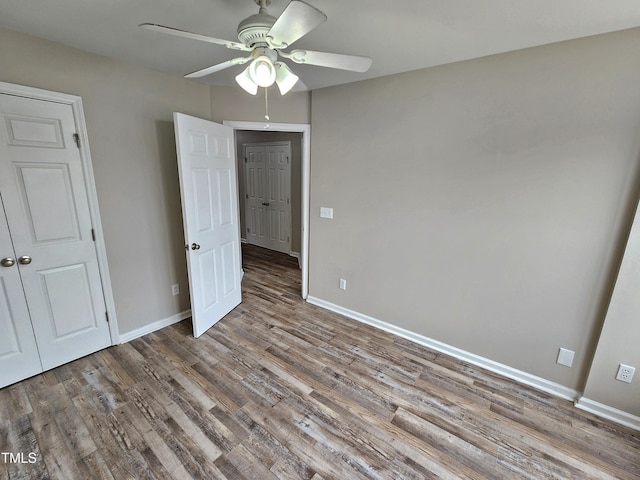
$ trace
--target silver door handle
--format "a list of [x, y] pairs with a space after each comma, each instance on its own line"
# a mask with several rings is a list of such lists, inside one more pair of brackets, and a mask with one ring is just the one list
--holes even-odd
[[10, 267], [14, 265], [16, 260], [10, 257], [7, 257], [0, 260], [0, 265], [2, 265], [4, 267]]
[[18, 262], [22, 265], [27, 265], [31, 263], [32, 262], [32, 258], [30, 256], [26, 255], [25, 255], [18, 258]]

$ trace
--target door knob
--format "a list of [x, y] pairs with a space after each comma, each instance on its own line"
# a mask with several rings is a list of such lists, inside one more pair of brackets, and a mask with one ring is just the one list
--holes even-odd
[[262, 205], [264, 206], [268, 206], [271, 204], [268, 202], [263, 202]]
[[29, 256], [25, 255], [18, 258], [18, 262], [23, 265], [27, 265], [31, 263], [32, 262], [32, 258]]
[[7, 257], [0, 260], [0, 265], [2, 265], [4, 267], [10, 267], [14, 265], [15, 264], [15, 260], [14, 259], [10, 257]]
[[198, 250], [200, 249], [200, 245], [196, 243], [192, 243], [191, 245], [191, 249], [194, 250]]

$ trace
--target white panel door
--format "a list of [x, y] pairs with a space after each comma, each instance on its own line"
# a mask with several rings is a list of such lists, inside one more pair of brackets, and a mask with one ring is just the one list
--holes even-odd
[[290, 163], [291, 149], [290, 142], [278, 143], [271, 142], [265, 143], [244, 145], [245, 174], [245, 216], [246, 230], [245, 237], [248, 243], [289, 254], [291, 250], [291, 238], [290, 171], [291, 167]]
[[245, 218], [246, 230], [245, 237], [248, 243], [266, 248], [268, 244], [267, 219], [267, 208], [268, 204], [267, 197], [266, 152], [264, 146], [245, 146], [244, 153], [245, 166], [244, 170], [245, 188]]
[[233, 129], [216, 123], [174, 112], [174, 118], [184, 225], [194, 338], [200, 336], [241, 302], [241, 260], [236, 168]]
[[0, 199], [0, 388], [37, 374], [43, 371], [32, 327], [21, 281], [17, 262], [3, 208]]
[[76, 128], [71, 105], [1, 94], [0, 102], [0, 189], [34, 331], [43, 368], [49, 369], [109, 346], [111, 342], [95, 246], [92, 236], [92, 226], [80, 155], [74, 139]]
[[289, 254], [291, 250], [290, 245], [290, 143], [280, 145], [266, 145], [266, 160], [268, 192], [268, 236], [267, 248]]

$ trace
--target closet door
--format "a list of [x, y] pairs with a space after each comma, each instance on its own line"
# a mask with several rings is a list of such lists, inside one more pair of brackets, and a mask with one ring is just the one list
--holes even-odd
[[289, 254], [291, 250], [291, 234], [290, 219], [291, 215], [290, 192], [291, 147], [290, 142], [278, 143], [244, 144], [245, 221], [246, 225], [245, 237], [248, 243], [254, 245]]
[[[111, 345], [111, 341], [100, 277], [81, 159], [74, 137], [77, 131], [71, 105], [1, 94], [0, 102], [0, 189], [15, 253], [43, 368], [47, 370]], [[28, 323], [28, 318], [20, 318], [21, 322]]]
[[266, 172], [266, 159], [264, 146], [244, 146], [244, 152], [245, 168], [244, 172], [245, 188], [245, 216], [246, 230], [245, 237], [248, 243], [254, 245], [264, 247], [268, 247], [269, 238], [267, 229], [268, 187]]
[[291, 208], [290, 201], [290, 143], [285, 144], [266, 145], [265, 149], [266, 155], [268, 219], [268, 237], [267, 248], [289, 254], [291, 250], [290, 245], [291, 230], [290, 225]]
[[41, 372], [42, 368], [40, 360], [18, 269], [18, 265], [11, 241], [2, 204], [0, 198], [0, 388]]

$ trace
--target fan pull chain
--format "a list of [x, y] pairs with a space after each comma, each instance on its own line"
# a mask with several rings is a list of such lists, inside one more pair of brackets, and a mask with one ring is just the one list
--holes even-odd
[[268, 87], [265, 87], [265, 118], [266, 120], [270, 120], [270, 118], [268, 112]]

